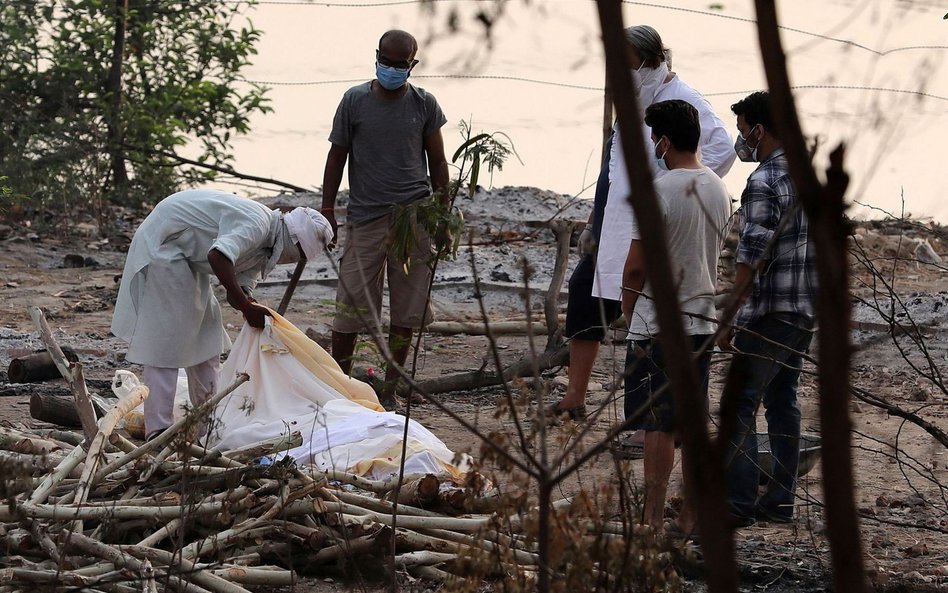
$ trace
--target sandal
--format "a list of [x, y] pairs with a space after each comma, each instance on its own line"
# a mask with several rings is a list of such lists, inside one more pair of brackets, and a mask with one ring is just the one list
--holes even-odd
[[620, 458], [636, 460], [644, 458], [644, 442], [635, 438], [634, 434], [623, 437], [618, 440], [614, 447], [614, 451]]
[[587, 413], [587, 409], [585, 404], [566, 408], [560, 408], [560, 402], [551, 405], [546, 408], [546, 416], [553, 421], [557, 421], [568, 418], [574, 421], [580, 421], [585, 420]]

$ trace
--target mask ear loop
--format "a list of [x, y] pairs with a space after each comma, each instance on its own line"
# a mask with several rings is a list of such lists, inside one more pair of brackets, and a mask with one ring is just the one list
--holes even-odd
[[[747, 146], [753, 150], [757, 150], [759, 147], [760, 143], [762, 139], [762, 133], [758, 136], [758, 141], [755, 147], [750, 147], [749, 143]], [[749, 139], [750, 135], [753, 134], [755, 128], [756, 130], [758, 125], [759, 126], [763, 129], [762, 125], [758, 123], [754, 127], [745, 139], [746, 144]]]
[[667, 149], [663, 152], [661, 156], [658, 156], [658, 148], [662, 140], [666, 138], [665, 136], [662, 136], [659, 140], [655, 145], [655, 155], [657, 158], [664, 159], [664, 158], [668, 151]]

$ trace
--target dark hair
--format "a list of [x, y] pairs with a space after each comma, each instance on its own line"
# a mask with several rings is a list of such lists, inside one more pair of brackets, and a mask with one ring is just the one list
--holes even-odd
[[677, 150], [691, 152], [697, 151], [701, 131], [698, 111], [686, 101], [676, 99], [657, 102], [647, 107], [645, 114], [645, 122], [657, 137], [666, 136]]
[[402, 30], [394, 29], [386, 32], [382, 35], [379, 41], [379, 49], [381, 50], [383, 44], [387, 42], [393, 43], [401, 45], [402, 48], [410, 51], [411, 55], [416, 55], [418, 48], [417, 40], [409, 33]]
[[731, 106], [732, 112], [738, 116], [743, 116], [748, 125], [752, 127], [760, 124], [764, 126], [771, 135], [775, 135], [771, 113], [769, 92], [765, 91], [757, 91], [747, 96]]

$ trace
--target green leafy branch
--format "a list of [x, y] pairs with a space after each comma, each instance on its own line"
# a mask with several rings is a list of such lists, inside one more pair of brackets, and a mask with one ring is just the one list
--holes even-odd
[[21, 201], [24, 200], [25, 196], [15, 193], [13, 189], [7, 185], [8, 180], [8, 176], [0, 176], [0, 214], [4, 214], [8, 206], [15, 205]]
[[454, 206], [455, 198], [466, 185], [469, 196], [474, 196], [483, 167], [488, 172], [492, 183], [494, 172], [502, 170], [504, 164], [511, 155], [520, 160], [508, 135], [502, 132], [472, 134], [471, 124], [462, 120], [459, 126], [463, 141], [450, 160], [457, 169], [457, 175], [449, 185], [449, 199], [444, 201], [439, 194], [397, 208], [392, 230], [389, 235], [390, 247], [403, 264], [406, 275], [411, 262], [411, 256], [418, 243], [418, 239], [423, 233], [432, 238], [449, 237], [450, 241], [437, 242], [435, 253], [423, 263], [430, 265], [439, 260], [452, 260], [456, 258], [464, 228], [463, 213]]

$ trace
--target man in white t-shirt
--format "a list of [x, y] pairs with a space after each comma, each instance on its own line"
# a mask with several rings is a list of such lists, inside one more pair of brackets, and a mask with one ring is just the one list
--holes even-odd
[[[725, 124], [702, 95], [687, 84], [672, 69], [671, 52], [664, 44], [658, 32], [648, 25], [637, 25], [628, 28], [625, 33], [630, 46], [629, 57], [639, 107], [642, 114], [650, 104], [675, 99], [684, 100], [697, 109], [701, 129], [697, 152], [699, 160], [722, 178], [728, 173], [736, 158], [732, 139]], [[624, 161], [621, 135], [616, 132], [610, 153], [608, 194], [603, 214], [591, 295], [606, 302], [619, 301], [621, 278], [634, 217], [629, 199], [631, 182]], [[640, 458], [642, 454], [642, 432], [637, 432], [619, 440], [617, 450], [623, 457]], [[572, 398], [568, 388], [566, 396], [559, 408], [568, 408], [583, 402]], [[651, 168], [654, 179], [658, 179], [666, 173], [654, 164]], [[649, 142], [650, 129], [643, 124], [641, 130], [644, 141]], [[574, 361], [571, 353], [570, 375], [572, 380]]]
[[[669, 476], [674, 462], [676, 419], [661, 346], [656, 338], [659, 332], [654, 302], [656, 298], [677, 298], [683, 314], [682, 322], [696, 356], [704, 401], [706, 407], [711, 338], [716, 328], [714, 299], [718, 260], [731, 212], [729, 195], [721, 179], [699, 161], [697, 150], [701, 131], [698, 111], [686, 101], [676, 99], [652, 104], [646, 109], [645, 122], [651, 129], [651, 139], [658, 168], [669, 171], [654, 183], [664, 219], [672, 272], [677, 288], [677, 296], [654, 294], [648, 280], [641, 229], [633, 222], [631, 239], [622, 277], [622, 312], [630, 323], [625, 386], [625, 418], [634, 418], [633, 428], [645, 430], [644, 458], [645, 492], [644, 522], [660, 534], [663, 529], [663, 513]], [[685, 499], [678, 523], [669, 529], [690, 534], [696, 524], [691, 503], [690, 485], [685, 483]], [[683, 471], [690, 461], [682, 454]]]

